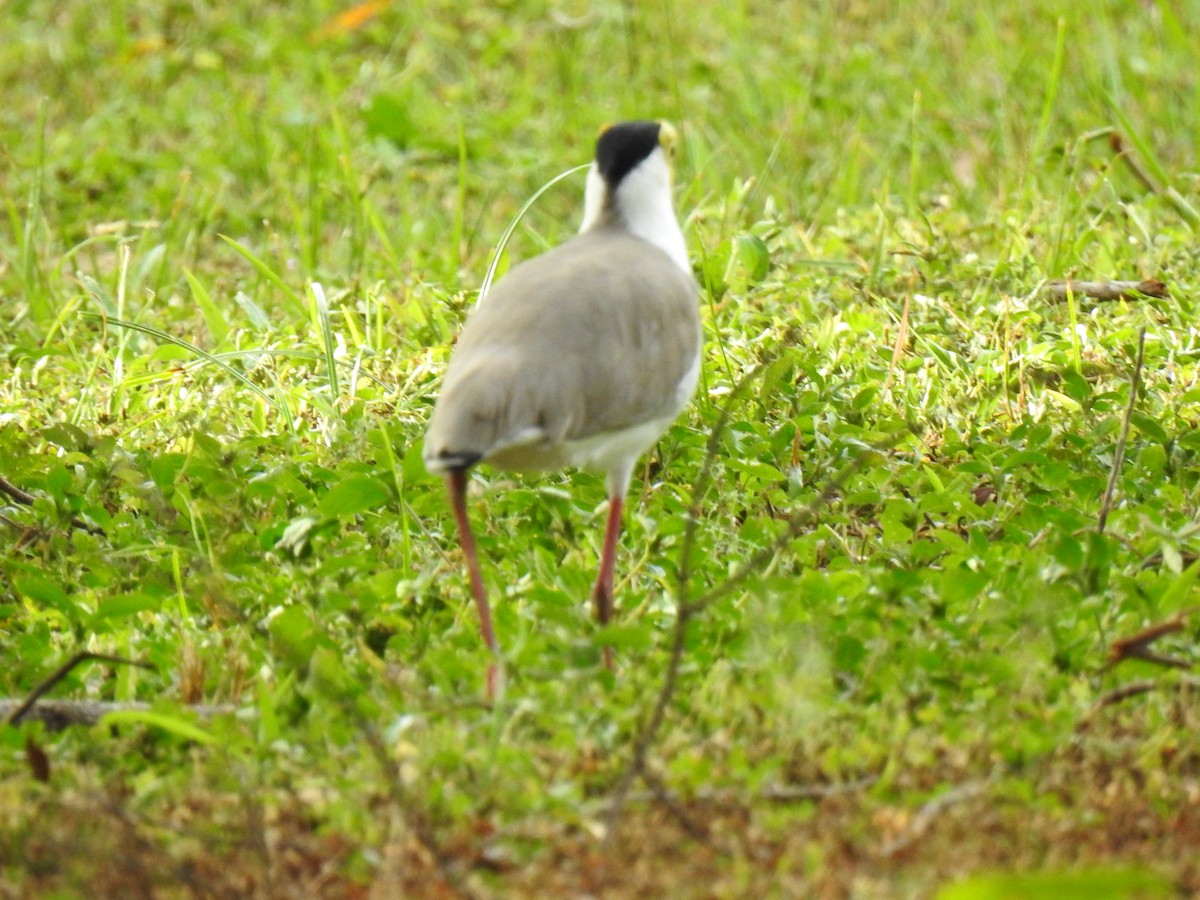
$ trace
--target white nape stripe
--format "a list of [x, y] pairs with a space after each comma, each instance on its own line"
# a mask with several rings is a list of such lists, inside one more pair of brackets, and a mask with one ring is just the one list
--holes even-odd
[[[670, 167], [661, 148], [656, 148], [620, 181], [613, 204], [622, 225], [631, 233], [659, 247], [685, 272], [691, 273], [685, 242], [672, 204]], [[604, 209], [608, 187], [594, 162], [588, 173], [581, 233], [598, 224]]]

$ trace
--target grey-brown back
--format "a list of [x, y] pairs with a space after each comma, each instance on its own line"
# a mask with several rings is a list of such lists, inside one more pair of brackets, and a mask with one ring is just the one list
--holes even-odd
[[[514, 468], [545, 468], [563, 464], [555, 451], [562, 443], [615, 432], [676, 414], [688, 398], [680, 396], [680, 385], [697, 361], [701, 342], [696, 284], [659, 248], [618, 228], [588, 231], [542, 255], [518, 265], [499, 281], [469, 318], [455, 347], [426, 437], [426, 465], [438, 472], [503, 453], [505, 465]], [[529, 453], [508, 453], [514, 445], [528, 445]]]

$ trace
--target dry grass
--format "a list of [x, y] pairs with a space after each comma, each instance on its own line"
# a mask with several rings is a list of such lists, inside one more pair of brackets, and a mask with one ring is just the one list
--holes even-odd
[[63, 793], [9, 786], [1, 849], [9, 867], [19, 859], [24, 874], [19, 886], [0, 879], [3, 896], [356, 898], [377, 897], [749, 897], [887, 898], [931, 896], [940, 886], [981, 870], [1031, 871], [1129, 865], [1167, 877], [1182, 897], [1200, 893], [1200, 755], [1181, 731], [1179, 744], [1146, 739], [1144, 715], [1122, 712], [1093, 722], [1070, 744], [1015, 776], [997, 760], [990, 777], [980, 778], [980, 761], [999, 758], [996, 748], [946, 747], [935, 762], [899, 772], [886, 788], [832, 789], [813, 799], [739, 798], [731, 792], [683, 802], [679, 809], [705, 836], [692, 838], [670, 810], [646, 796], [630, 804], [611, 843], [584, 827], [538, 821], [497, 830], [482, 819], [443, 838], [440, 865], [381, 796], [374, 811], [385, 835], [375, 847], [331, 830], [297, 797], [265, 809], [250, 796], [216, 796], [203, 791], [146, 812], [117, 790]]

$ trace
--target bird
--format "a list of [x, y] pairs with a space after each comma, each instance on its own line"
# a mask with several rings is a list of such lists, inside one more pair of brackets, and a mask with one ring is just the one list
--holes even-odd
[[[702, 339], [698, 293], [672, 197], [672, 163], [680, 140], [674, 127], [666, 121], [640, 120], [608, 125], [600, 131], [588, 171], [580, 232], [560, 245], [515, 266], [476, 304], [455, 342], [425, 436], [423, 459], [429, 472], [444, 476], [484, 640], [492, 656], [486, 675], [486, 694], [494, 699], [501, 683], [498, 666], [501, 657], [465, 502], [469, 470], [478, 463], [510, 471], [549, 471], [572, 467], [604, 473], [609, 506], [597, 577], [591, 595], [595, 618], [603, 625], [612, 619], [615, 562], [624, 502], [636, 461], [679, 416], [693, 396], [699, 376]], [[612, 669], [611, 648], [604, 648], [604, 667]]]

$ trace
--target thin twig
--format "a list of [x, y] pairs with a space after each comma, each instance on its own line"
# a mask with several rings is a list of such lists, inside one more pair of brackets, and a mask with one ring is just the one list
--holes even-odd
[[1109, 135], [1110, 147], [1127, 166], [1136, 179], [1150, 192], [1167, 200], [1187, 223], [1194, 228], [1200, 224], [1200, 214], [1182, 194], [1172, 185], [1161, 186], [1147, 173], [1130, 148], [1126, 147], [1119, 132], [1113, 130]]
[[[879, 775], [871, 775], [854, 781], [828, 784], [767, 784], [750, 795], [727, 788], [699, 788], [688, 797], [691, 802], [708, 805], [723, 805], [761, 801], [779, 804], [798, 803], [863, 792], [878, 784]], [[655, 790], [630, 791], [627, 798], [629, 802], [643, 802], [657, 799], [660, 792]]]
[[926, 834], [936, 818], [949, 808], [981, 795], [989, 785], [989, 780], [974, 780], [958, 785], [921, 806], [913, 816], [909, 827], [901, 834], [884, 844], [880, 851], [882, 856], [890, 857], [907, 848]]
[[697, 823], [686, 811], [682, 805], [658, 775], [654, 773], [647, 767], [643, 767], [641, 774], [642, 779], [647, 785], [657, 801], [665, 807], [681, 826], [693, 839], [706, 844], [712, 845], [712, 840], [707, 830]]
[[766, 370], [770, 364], [764, 363], [744, 377], [731, 392], [707, 442], [705, 459], [693, 489], [692, 501], [681, 549], [681, 557], [677, 582], [678, 606], [669, 657], [662, 684], [650, 713], [639, 731], [630, 760], [613, 791], [610, 809], [606, 818], [605, 843], [610, 844], [616, 832], [618, 822], [634, 780], [639, 777], [647, 779], [646, 760], [677, 690], [690, 621], [717, 600], [725, 596], [758, 573], [810, 524], [820, 510], [828, 505], [841, 491], [843, 481], [857, 470], [882, 447], [863, 450], [840, 472], [829, 480], [818, 497], [789, 516], [786, 528], [771, 544], [751, 556], [730, 576], [695, 600], [690, 600], [691, 558], [700, 517], [699, 508], [711, 481], [711, 473], [719, 441], [728, 423], [734, 403]]
[[905, 293], [904, 303], [887, 375], [883, 387], [886, 392], [891, 386], [898, 366], [908, 345], [912, 295], [912, 284]]
[[644, 774], [646, 756], [657, 735], [676, 690], [690, 621], [713, 603], [731, 592], [754, 576], [809, 525], [821, 509], [828, 505], [841, 492], [843, 480], [859, 469], [874, 452], [873, 448], [862, 452], [836, 476], [828, 481], [819, 496], [790, 516], [785, 530], [769, 545], [751, 556], [730, 576], [701, 596], [698, 600], [687, 602], [682, 588], [670, 656], [664, 680], [650, 717], [639, 735], [631, 761], [615, 791], [606, 829], [606, 841], [611, 839], [625, 796], [635, 777]]
[[813, 521], [820, 510], [830, 505], [842, 490], [845, 479], [860, 469], [869, 459], [882, 450], [888, 449], [888, 445], [863, 450], [839, 473], [827, 481], [820, 494], [807, 504], [794, 512], [787, 518], [787, 527], [774, 541], [745, 560], [734, 573], [706, 592], [692, 604], [695, 612], [699, 612], [736, 589], [760, 572], [781, 550], [802, 533], [803, 529]]
[[1088, 711], [1076, 724], [1074, 730], [1078, 732], [1085, 731], [1090, 727], [1093, 720], [1101, 710], [1129, 699], [1149, 693], [1161, 687], [1160, 681], [1148, 679], [1128, 683], [1109, 691], [1096, 700]]
[[1152, 650], [1152, 645], [1164, 636], [1183, 630], [1186, 618], [1198, 611], [1200, 607], [1193, 606], [1182, 610], [1170, 619], [1150, 626], [1133, 635], [1113, 641], [1110, 646], [1108, 663], [1105, 668], [1109, 669], [1126, 660], [1138, 659], [1172, 668], [1192, 669], [1191, 661], [1158, 653]]
[[1080, 732], [1088, 730], [1099, 713], [1110, 706], [1114, 706], [1127, 700], [1160, 690], [1169, 690], [1192, 693], [1200, 689], [1200, 678], [1182, 674], [1169, 680], [1159, 679], [1145, 679], [1127, 683], [1111, 690], [1100, 696], [1076, 724], [1073, 730]]
[[411, 829], [413, 835], [424, 850], [432, 858], [446, 885], [452, 892], [465, 900], [474, 900], [478, 896], [454, 869], [449, 855], [440, 845], [427, 818], [420, 813], [418, 805], [405, 785], [402, 774], [376, 724], [354, 710], [353, 714], [368, 746], [385, 776], [385, 782], [395, 813], [400, 819], [403, 825]]
[[33, 505], [35, 497], [10, 482], [2, 476], [0, 476], [0, 493], [7, 495], [14, 500], [24, 505]]
[[[0, 494], [6, 495], [18, 503], [23, 505], [30, 506], [34, 504], [36, 497], [13, 484], [0, 475]], [[91, 534], [99, 536], [105, 536], [105, 532], [101, 527], [90, 524], [77, 517], [72, 517], [70, 522], [73, 527], [86, 531]]]
[[699, 511], [701, 499], [706, 495], [712, 480], [712, 472], [719, 442], [730, 420], [734, 404], [767, 370], [769, 363], [764, 362], [743, 377], [730, 392], [706, 444], [704, 461], [694, 484], [681, 549], [677, 583], [678, 599], [677, 615], [668, 662], [663, 683], [651, 712], [639, 732], [630, 761], [623, 771], [614, 789], [605, 829], [605, 844], [610, 844], [614, 837], [618, 821], [629, 791], [635, 779], [644, 775], [647, 753], [665, 717], [666, 710], [674, 694], [686, 644], [687, 628], [694, 609], [688, 598], [691, 575], [691, 559], [700, 518]]
[[73, 656], [35, 687], [28, 697], [9, 712], [0, 723], [4, 725], [17, 725], [40, 698], [49, 691], [78, 665], [86, 661], [103, 661], [121, 665], [128, 665], [155, 671], [156, 667], [152, 663], [106, 654], [83, 651]]
[[1124, 458], [1131, 424], [1132, 415], [1137, 401], [1137, 397], [1141, 382], [1141, 376], [1144, 358], [1144, 350], [1146, 330], [1144, 326], [1139, 332], [1138, 351], [1132, 378], [1129, 398], [1109, 478], [1103, 498], [1098, 524], [1098, 532], [1103, 533], [1105, 529], [1107, 518], [1112, 508], [1116, 485]]
[[1125, 146], [1122, 136], [1118, 131], [1112, 130], [1108, 134], [1110, 148], [1119, 159], [1124, 162], [1131, 173], [1142, 185], [1149, 192], [1157, 195], [1162, 193], [1162, 188], [1143, 167], [1131, 149]]

